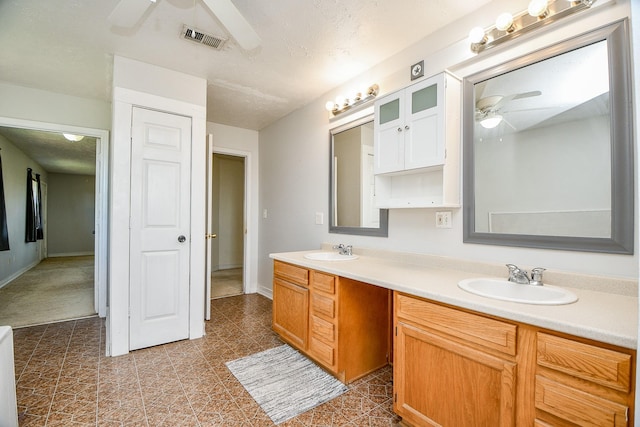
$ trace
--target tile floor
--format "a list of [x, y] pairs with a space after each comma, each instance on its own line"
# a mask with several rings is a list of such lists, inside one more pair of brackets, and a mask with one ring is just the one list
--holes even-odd
[[[21, 426], [273, 426], [272, 422], [226, 368], [225, 362], [279, 345], [280, 341], [270, 328], [271, 316], [271, 300], [256, 294], [212, 300], [212, 321], [206, 324], [207, 335], [202, 339], [182, 341], [140, 350], [118, 357], [104, 357], [104, 321], [94, 318], [16, 329], [14, 335], [18, 406]], [[391, 369], [387, 367], [351, 384], [348, 393], [280, 425], [283, 426], [396, 426], [399, 420], [391, 411]]]

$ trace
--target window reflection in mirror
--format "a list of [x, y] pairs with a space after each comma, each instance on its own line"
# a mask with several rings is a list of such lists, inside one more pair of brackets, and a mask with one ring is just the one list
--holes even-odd
[[633, 174], [632, 147], [629, 111], [629, 83], [625, 26], [620, 23], [470, 77], [465, 82], [465, 242], [623, 253], [633, 253]]
[[329, 232], [334, 233], [381, 236], [387, 236], [388, 218], [387, 210], [377, 209], [375, 203], [375, 183], [373, 171], [373, 116], [369, 116], [331, 130], [331, 148], [330, 221]]

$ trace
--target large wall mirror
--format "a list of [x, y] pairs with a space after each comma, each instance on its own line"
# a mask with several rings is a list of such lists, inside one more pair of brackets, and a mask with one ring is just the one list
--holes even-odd
[[373, 171], [373, 116], [370, 115], [330, 130], [330, 213], [329, 232], [334, 233], [388, 237], [388, 210], [376, 208], [375, 199], [375, 183]]
[[627, 21], [624, 20], [465, 78], [464, 86], [464, 242], [583, 251], [632, 254], [634, 243], [634, 180], [631, 88]]

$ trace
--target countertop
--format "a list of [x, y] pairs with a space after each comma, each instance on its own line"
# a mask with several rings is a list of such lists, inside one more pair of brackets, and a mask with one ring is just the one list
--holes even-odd
[[[611, 293], [593, 289], [607, 289], [607, 278], [594, 278], [578, 281], [588, 283], [592, 289], [564, 286], [574, 292], [579, 298], [577, 302], [565, 305], [534, 305], [497, 300], [468, 293], [457, 286], [459, 280], [482, 277], [507, 277], [497, 272], [495, 266], [484, 267], [474, 263], [467, 264], [434, 257], [418, 255], [387, 256], [377, 253], [367, 254], [354, 252], [360, 258], [347, 261], [319, 261], [307, 259], [303, 256], [315, 250], [269, 254], [272, 259], [278, 260], [356, 280], [482, 313], [628, 348], [636, 349], [638, 336], [638, 296], [621, 293]], [[548, 275], [557, 281], [563, 275]], [[598, 280], [603, 281], [603, 287], [598, 286]], [[563, 283], [571, 283], [570, 279]]]

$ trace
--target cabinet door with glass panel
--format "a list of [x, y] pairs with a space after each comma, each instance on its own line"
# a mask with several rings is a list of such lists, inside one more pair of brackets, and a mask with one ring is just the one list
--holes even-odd
[[375, 131], [374, 135], [375, 159], [375, 174], [391, 173], [436, 166], [444, 164], [445, 156], [444, 123], [444, 92], [445, 74], [439, 74], [402, 90], [386, 96], [377, 101], [375, 107]]

